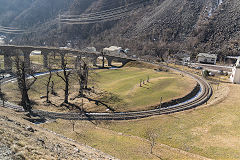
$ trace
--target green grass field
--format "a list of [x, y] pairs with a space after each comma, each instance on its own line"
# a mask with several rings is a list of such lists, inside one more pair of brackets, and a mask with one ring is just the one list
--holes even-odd
[[[97, 95], [89, 95], [94, 99], [102, 101], [115, 111], [135, 111], [140, 110], [153, 109], [156, 105], [160, 104], [160, 97], [163, 97], [163, 102], [180, 97], [182, 97], [187, 94], [193, 89], [196, 84], [196, 82], [192, 80], [188, 77], [182, 77], [181, 75], [171, 72], [157, 72], [152, 69], [146, 69], [131, 67], [123, 67], [125, 68], [110, 70], [98, 70], [90, 77], [94, 77], [94, 84], [91, 80], [89, 87], [96, 84], [94, 89], [104, 93]], [[53, 111], [64, 111], [64, 108], [60, 107], [59, 108], [54, 106], [55, 105], [59, 106], [63, 100], [63, 94], [64, 84], [62, 80], [54, 74], [53, 80], [55, 84], [55, 90], [58, 94], [58, 96], [51, 95], [50, 99], [55, 104], [52, 106], [44, 107], [44, 99], [40, 99], [40, 97], [45, 95], [46, 89], [45, 84], [48, 76], [38, 77], [38, 79], [32, 88], [29, 92], [30, 98], [36, 102], [35, 107], [39, 109], [45, 109]], [[7, 95], [8, 99], [13, 102], [17, 103], [20, 99], [20, 95], [17, 91], [16, 83], [9, 83], [3, 87], [4, 91]], [[70, 93], [70, 102], [77, 105], [81, 106], [81, 99], [76, 99], [72, 100], [78, 92], [78, 87], [76, 77], [72, 76], [71, 78]], [[84, 109], [87, 111], [92, 111], [105, 112], [108, 108], [103, 105], [97, 105], [93, 102], [89, 102], [88, 100], [84, 99]], [[139, 83], [141, 79], [145, 80], [145, 84], [140, 87]], [[147, 81], [148, 75], [150, 79], [149, 84]], [[67, 108], [66, 111], [70, 111]]]
[[[160, 97], [163, 97], [163, 101], [169, 101], [177, 97], [181, 97], [187, 94], [192, 90], [196, 83], [188, 77], [183, 77], [178, 74], [165, 72], [157, 72], [152, 69], [146, 69], [131, 67], [115, 70], [107, 70], [99, 72], [98, 85], [100, 88], [117, 95], [124, 100], [124, 105], [122, 105], [121, 111], [131, 110], [141, 110], [146, 109], [147, 105], [149, 109], [152, 106], [160, 103]], [[141, 88], [139, 83], [141, 79], [145, 80], [145, 84]], [[150, 78], [150, 83], [147, 83], [148, 75]]]

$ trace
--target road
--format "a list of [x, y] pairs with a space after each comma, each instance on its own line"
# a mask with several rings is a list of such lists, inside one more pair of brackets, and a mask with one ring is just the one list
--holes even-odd
[[217, 71], [221, 71], [222, 70], [229, 73], [230, 72], [232, 72], [233, 67], [229, 66], [225, 66], [215, 65], [207, 64], [195, 63], [191, 63], [192, 66], [198, 66], [204, 68], [202, 69]]

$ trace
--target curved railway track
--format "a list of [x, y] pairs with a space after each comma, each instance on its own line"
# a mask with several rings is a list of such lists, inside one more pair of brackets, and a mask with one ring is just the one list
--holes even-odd
[[[174, 105], [161, 108], [143, 111], [127, 112], [104, 113], [64, 113], [50, 112], [39, 110], [33, 110], [33, 113], [45, 118], [56, 119], [77, 120], [126, 120], [137, 119], [158, 115], [168, 114], [182, 111], [194, 108], [201, 105], [206, 102], [208, 101], [212, 94], [212, 89], [208, 82], [201, 77], [190, 73], [173, 68], [169, 67], [166, 67], [172, 70], [176, 71], [191, 77], [195, 80], [196, 80], [200, 87], [200, 90], [198, 94], [193, 98], [187, 101]], [[6, 102], [5, 107], [11, 108], [16, 110], [23, 111], [22, 107]]]
[[189, 76], [196, 80], [200, 86], [200, 92], [193, 98], [185, 102], [171, 106], [166, 107], [162, 108], [144, 111], [128, 112], [103, 113], [83, 113], [85, 114], [77, 113], [63, 113], [49, 112], [37, 110], [32, 111], [41, 116], [53, 119], [57, 119], [78, 120], [126, 120], [143, 118], [156, 115], [168, 114], [177, 112], [182, 111], [196, 107], [208, 101], [212, 94], [212, 89], [208, 82], [200, 77], [199, 76], [176, 69], [168, 67], [169, 69], [177, 71]]

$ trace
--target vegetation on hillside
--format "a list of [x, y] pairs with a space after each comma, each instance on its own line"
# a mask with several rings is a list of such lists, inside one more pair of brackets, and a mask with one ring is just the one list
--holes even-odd
[[[46, 2], [37, 0], [32, 2], [31, 4], [22, 2], [26, 5], [20, 5], [19, 10], [14, 11], [12, 17], [4, 14], [0, 12], [0, 24], [11, 25], [21, 28], [29, 29], [35, 32], [27, 34], [15, 36], [14, 43], [21, 44], [43, 45], [56, 46], [66, 46], [69, 42], [71, 47], [81, 48], [88, 46], [95, 46], [99, 50], [107, 46], [116, 45], [131, 49], [132, 54], [154, 56], [160, 57], [166, 53], [171, 54], [184, 51], [192, 53], [205, 52], [213, 52], [221, 55], [226, 54], [237, 54], [239, 47], [239, 31], [238, 27], [239, 21], [239, 1], [235, 0], [225, 0], [220, 4], [215, 0], [195, 0], [191, 1], [167, 0], [152, 0], [148, 1], [142, 0], [135, 1], [129, 0], [124, 1], [98, 0], [72, 0], [70, 1], [62, 0]], [[78, 15], [113, 10], [121, 6], [126, 7], [132, 3], [143, 4], [135, 6], [137, 9], [131, 10], [128, 14], [129, 16], [117, 20], [88, 24], [59, 24], [59, 15]], [[10, 10], [7, 6], [15, 7], [9, 2], [3, 10]], [[9, 19], [9, 22], [3, 23], [1, 20]]]

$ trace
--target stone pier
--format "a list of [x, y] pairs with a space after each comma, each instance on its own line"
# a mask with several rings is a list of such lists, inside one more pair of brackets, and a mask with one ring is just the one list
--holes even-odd
[[112, 64], [113, 58], [108, 57], [107, 59], [108, 63], [108, 66], [112, 66]]
[[10, 55], [6, 55], [5, 53], [4, 58], [4, 69], [7, 71], [12, 71], [12, 60]]

